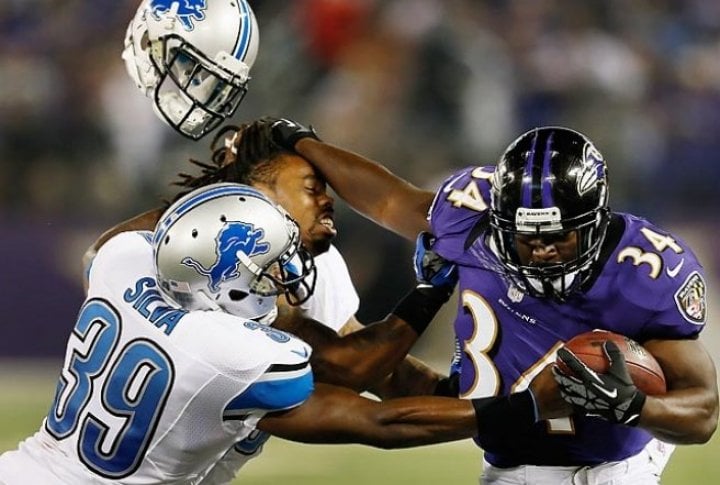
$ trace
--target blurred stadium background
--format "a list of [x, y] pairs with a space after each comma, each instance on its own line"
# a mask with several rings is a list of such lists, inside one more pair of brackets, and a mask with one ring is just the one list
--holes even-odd
[[[613, 209], [645, 215], [691, 242], [710, 277], [710, 319], [703, 338], [717, 362], [720, 355], [718, 319], [720, 135], [720, 2], [701, 0], [588, 0], [581, 2], [570, 0], [251, 0], [261, 31], [260, 51], [247, 97], [233, 121], [239, 123], [264, 115], [283, 115], [314, 125], [323, 138], [379, 160], [417, 184], [431, 189], [453, 168], [475, 163], [490, 163], [517, 134], [537, 124], [563, 124], [579, 129], [594, 139], [610, 163]], [[8, 449], [37, 428], [49, 404], [67, 336], [82, 298], [80, 259], [85, 248], [105, 228], [172, 195], [174, 174], [187, 169], [187, 158], [207, 159], [209, 139], [193, 145], [154, 118], [149, 104], [128, 80], [120, 57], [125, 28], [139, 0], [5, 0], [0, 3], [0, 239], [3, 250], [0, 277], [0, 306], [4, 311], [0, 344], [0, 450]], [[393, 452], [357, 447], [301, 446], [271, 439], [268, 453], [247, 468], [242, 484], [271, 484], [289, 477], [297, 483], [475, 483], [481, 457], [470, 442]], [[341, 233], [336, 242], [346, 256], [362, 299], [360, 319], [368, 322], [384, 315], [412, 280], [410, 244], [365, 222], [339, 201], [337, 218]], [[669, 465], [664, 484], [720, 484], [720, 437], [708, 445], [681, 448]], [[439, 369], [446, 369], [451, 351], [450, 310], [443, 312], [415, 351]]]

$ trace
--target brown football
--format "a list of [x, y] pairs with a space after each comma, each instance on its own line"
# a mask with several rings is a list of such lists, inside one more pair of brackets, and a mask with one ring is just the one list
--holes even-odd
[[[609, 362], [603, 348], [603, 343], [608, 340], [614, 341], [624, 355], [630, 375], [635, 385], [647, 395], [657, 395], [666, 393], [666, 383], [663, 371], [656, 359], [641, 345], [635, 341], [625, 336], [605, 330], [595, 330], [577, 335], [565, 343], [565, 347], [574, 353], [579, 359], [596, 372], [604, 373], [608, 371]], [[561, 360], [557, 359], [556, 363], [562, 371], [569, 375], [573, 374]]]

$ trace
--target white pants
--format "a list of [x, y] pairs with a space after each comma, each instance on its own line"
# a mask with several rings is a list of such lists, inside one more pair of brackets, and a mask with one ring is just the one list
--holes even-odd
[[576, 467], [566, 466], [542, 466], [526, 465], [510, 468], [499, 468], [485, 462], [480, 480], [482, 485], [659, 485], [661, 474], [675, 447], [666, 443], [652, 439], [644, 449], [637, 454], [623, 461], [605, 463], [600, 465]]

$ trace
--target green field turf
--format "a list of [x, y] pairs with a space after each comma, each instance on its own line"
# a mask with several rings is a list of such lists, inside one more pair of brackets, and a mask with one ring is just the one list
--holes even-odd
[[[270, 439], [262, 456], [251, 463], [243, 470], [242, 478], [233, 483], [248, 485], [275, 485], [291, 480], [294, 485], [352, 485], [369, 483], [376, 484], [412, 484], [416, 485], [445, 484], [476, 484], [479, 470], [480, 453], [470, 441], [405, 450], [386, 451], [360, 446], [333, 446], [301, 445], [278, 439]], [[57, 371], [31, 367], [18, 363], [2, 363], [0, 374], [0, 451], [14, 448], [19, 440], [33, 433], [38, 427], [49, 406], [54, 388], [54, 377]], [[720, 485], [720, 437], [717, 433], [709, 445], [682, 447], [676, 452], [667, 469], [662, 484], [667, 485]]]

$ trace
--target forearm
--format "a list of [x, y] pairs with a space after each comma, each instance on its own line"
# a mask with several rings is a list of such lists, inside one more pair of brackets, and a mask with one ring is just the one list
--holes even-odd
[[652, 340], [644, 343], [645, 348], [655, 356], [665, 373], [668, 392], [660, 396], [648, 396], [641, 412], [640, 420], [638, 424], [663, 441], [680, 444], [703, 443], [709, 440], [718, 425], [718, 400], [717, 377], [715, 366], [711, 357], [699, 340]]
[[286, 439], [309, 443], [360, 443], [382, 448], [403, 448], [469, 438], [478, 434], [478, 430], [501, 432], [527, 431], [536, 421], [533, 401], [529, 390], [507, 396], [468, 400], [434, 396], [399, 398], [380, 402], [364, 398], [347, 389], [318, 383], [314, 391], [305, 403], [296, 408], [267, 415], [258, 422], [258, 429]]
[[407, 355], [403, 361], [395, 368], [393, 372], [379, 383], [371, 387], [370, 391], [374, 394], [384, 399], [399, 397], [433, 395], [442, 376], [429, 367], [421, 361], [411, 355]]
[[332, 341], [326, 338], [318, 339], [316, 335], [307, 335], [306, 330], [301, 330], [298, 335], [309, 343], [314, 349], [311, 361], [318, 381], [345, 386], [360, 391], [366, 390], [381, 381], [399, 365], [419, 336], [408, 324], [392, 314], [387, 319], [367, 326], [362, 330]]
[[[448, 395], [435, 393], [438, 383], [443, 377], [421, 361], [411, 355], [407, 355], [392, 372], [381, 381], [372, 385], [368, 391], [381, 398], [386, 399], [397, 397], [403, 397], [429, 395]], [[362, 330], [364, 326], [353, 317], [337, 332], [342, 336]], [[456, 397], [457, 393], [451, 396]]]
[[437, 397], [404, 398], [381, 402], [363, 398], [346, 389], [318, 384], [312, 396], [300, 407], [287, 412], [266, 416], [258, 424], [258, 428], [286, 439], [309, 443], [359, 443], [381, 448], [403, 448], [468, 438], [477, 434], [477, 421], [474, 408], [471, 401]]
[[281, 305], [273, 327], [289, 332], [307, 342], [314, 349], [311, 359], [316, 381], [347, 387], [359, 391], [364, 391], [390, 374], [405, 356], [418, 337], [418, 332], [400, 318], [390, 315], [384, 320], [364, 327], [342, 336], [319, 322], [302, 317], [297, 308]]
[[648, 396], [640, 417], [639, 426], [645, 429], [662, 441], [675, 444], [700, 444], [708, 441], [716, 429], [718, 420], [718, 404], [714, 394], [706, 391], [702, 388], [690, 388], [668, 393], [659, 397]]
[[419, 188], [397, 176], [381, 165], [356, 154], [310, 138], [302, 138], [295, 146], [295, 150], [306, 158], [317, 167], [337, 194], [359, 213], [380, 225], [410, 240], [414, 240], [419, 232], [429, 230], [426, 216], [434, 194]]
[[378, 429], [373, 435], [369, 444], [377, 447], [388, 448], [401, 448], [438, 443], [469, 438], [477, 435], [477, 419], [474, 407], [470, 401], [443, 397], [409, 397], [380, 402], [381, 409], [377, 422], [369, 424]]
[[386, 435], [372, 445], [387, 448], [408, 447], [456, 440], [476, 436], [478, 431], [501, 432], [527, 431], [536, 421], [534, 405], [529, 391], [510, 395], [468, 400], [434, 396], [430, 397], [411, 397], [388, 400], [379, 404], [381, 408], [377, 422], [368, 424], [382, 427], [377, 431], [384, 431]]
[[341, 337], [335, 332], [321, 324], [312, 320], [302, 318], [296, 308], [281, 306], [278, 317], [272, 325], [276, 328], [290, 332], [304, 340], [313, 347], [312, 363], [317, 381], [348, 387], [359, 391], [367, 389], [381, 381], [397, 367], [448, 297], [446, 290], [430, 289], [426, 288], [421, 290], [414, 289], [397, 305], [392, 314], [383, 320]]

